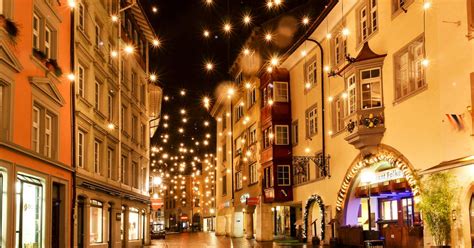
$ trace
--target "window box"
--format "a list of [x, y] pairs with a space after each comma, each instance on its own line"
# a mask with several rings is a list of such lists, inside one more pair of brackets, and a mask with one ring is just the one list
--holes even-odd
[[16, 23], [12, 20], [6, 17], [2, 14], [1, 16], [0, 14], [0, 23], [2, 27], [6, 30], [10, 38], [14, 41], [15, 41], [18, 36], [19, 32], [19, 29]]

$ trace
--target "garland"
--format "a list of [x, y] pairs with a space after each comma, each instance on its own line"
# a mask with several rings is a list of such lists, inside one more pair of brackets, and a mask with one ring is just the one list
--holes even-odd
[[314, 194], [309, 197], [306, 204], [305, 208], [304, 217], [304, 223], [302, 233], [302, 237], [305, 241], [307, 239], [308, 219], [309, 212], [314, 204], [315, 203], [317, 203], [320, 209], [321, 217], [321, 227], [320, 225], [321, 233], [321, 240], [324, 240], [325, 236], [325, 208], [322, 199], [319, 195]]

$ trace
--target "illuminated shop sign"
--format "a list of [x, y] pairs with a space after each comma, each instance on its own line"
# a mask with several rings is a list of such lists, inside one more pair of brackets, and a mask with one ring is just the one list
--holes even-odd
[[397, 179], [402, 178], [404, 177], [402, 171], [396, 168], [392, 169], [391, 169], [378, 172], [375, 173], [375, 181], [372, 183], [376, 183], [388, 181]]

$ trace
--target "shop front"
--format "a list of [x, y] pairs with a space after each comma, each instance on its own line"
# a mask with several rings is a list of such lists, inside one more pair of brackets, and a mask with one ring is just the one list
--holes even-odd
[[390, 154], [371, 155], [359, 162], [349, 170], [338, 196], [338, 208], [341, 212], [343, 217], [338, 233], [341, 242], [345, 245], [361, 245], [367, 240], [381, 240], [385, 243], [385, 247], [423, 247], [423, 228], [421, 224], [420, 214], [414, 203], [418, 198], [418, 184], [411, 167], [397, 156]]
[[277, 205], [277, 206], [272, 207], [273, 219], [274, 226], [273, 228], [274, 238], [279, 239], [296, 238], [296, 225], [295, 225], [297, 217], [296, 216], [296, 207], [292, 206]]

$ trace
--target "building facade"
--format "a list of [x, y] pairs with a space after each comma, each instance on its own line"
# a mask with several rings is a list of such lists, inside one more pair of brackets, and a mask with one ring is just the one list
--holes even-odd
[[[258, 65], [261, 99], [260, 108], [261, 152], [257, 160], [263, 168], [258, 172], [261, 183], [260, 205], [270, 208], [271, 229], [270, 239], [284, 237], [298, 237], [309, 241], [326, 243], [337, 242], [347, 245], [361, 245], [365, 239], [384, 239], [386, 247], [418, 247], [433, 245], [433, 239], [423, 221], [418, 205], [425, 178], [434, 173], [447, 172], [456, 177], [452, 184], [457, 188], [452, 217], [451, 245], [461, 247], [471, 247], [474, 227], [472, 223], [473, 190], [472, 131], [473, 39], [473, 4], [471, 0], [439, 1], [408, 1], [346, 0], [342, 1], [329, 1], [324, 11], [313, 19], [305, 34], [295, 37], [294, 44], [274, 59], [257, 53], [256, 59], [267, 60]], [[233, 187], [228, 175], [239, 171], [228, 167], [225, 157], [235, 151], [227, 136], [217, 144], [217, 204], [223, 208], [218, 211], [216, 234], [236, 235], [236, 225], [232, 221], [239, 211], [236, 207], [237, 198], [229, 193], [239, 183], [238, 176], [234, 174]], [[229, 109], [229, 99], [224, 95], [217, 101], [213, 114], [217, 120], [224, 120], [225, 124], [218, 125], [218, 133], [229, 134], [233, 143], [239, 134], [225, 128], [232, 125], [227, 113], [241, 114]], [[257, 211], [257, 239], [262, 225], [258, 224], [262, 214]], [[237, 106], [240, 98], [233, 95], [232, 105]], [[251, 68], [248, 60], [239, 67]], [[250, 51], [259, 45], [248, 43]], [[218, 152], [222, 146], [226, 152]]]
[[149, 49], [155, 37], [154, 33], [139, 2], [117, 1], [113, 0], [93, 1], [84, 0], [75, 2], [74, 13], [74, 30], [75, 104], [76, 182], [75, 247], [140, 247], [150, 242], [149, 160], [150, 152], [149, 142], [151, 135], [150, 124], [159, 117], [161, 98], [161, 90], [149, 80]]
[[169, 231], [175, 232], [190, 231], [191, 229], [192, 219], [194, 207], [192, 199], [194, 199], [192, 184], [193, 186], [193, 179], [190, 175], [182, 176], [184, 175], [175, 176], [170, 176], [163, 197], [165, 203], [164, 204], [165, 228]]
[[[327, 243], [335, 237], [343, 244], [357, 244], [363, 237], [363, 231], [371, 230], [375, 237], [384, 239], [386, 247], [433, 245], [432, 238], [420, 215], [419, 202], [423, 179], [430, 174], [448, 170], [457, 179], [452, 182], [459, 191], [455, 203], [457, 210], [453, 215], [452, 246], [471, 247], [472, 223], [470, 212], [473, 188], [471, 158], [472, 128], [470, 107], [472, 103], [471, 88], [473, 80], [472, 1], [340, 1], [325, 15], [320, 16], [318, 27], [287, 56], [279, 67], [289, 70], [292, 124], [293, 157], [309, 157], [307, 164], [293, 158], [293, 200], [282, 205], [299, 205], [303, 210], [300, 216], [304, 227], [304, 235], [310, 240], [315, 236]], [[444, 21], [453, 18], [461, 23], [457, 26]], [[457, 54], [457, 63], [448, 58]], [[450, 97], [454, 95], [458, 96], [454, 102]], [[335, 223], [335, 234], [330, 223]]]
[[71, 85], [67, 76], [71, 70], [70, 53], [70, 10], [67, 6], [67, 1], [40, 1], [32, 0], [10, 1], [0, 1], [0, 193], [0, 247], [69, 247], [71, 240], [71, 225], [73, 190], [71, 140]]

